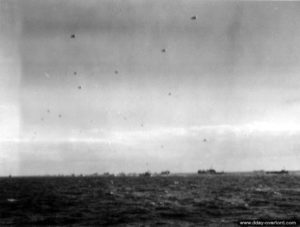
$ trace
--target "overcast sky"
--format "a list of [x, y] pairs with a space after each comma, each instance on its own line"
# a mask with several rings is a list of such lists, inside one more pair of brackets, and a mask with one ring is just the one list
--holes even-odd
[[168, 169], [174, 172], [191, 171], [212, 167], [218, 170], [231, 171], [243, 171], [259, 169], [300, 169], [300, 10], [300, 2], [269, 2], [158, 0], [149, 1], [143, 0], [70, 1], [2, 0], [0, 6], [0, 174], [35, 174], [111, 172], [158, 171]]

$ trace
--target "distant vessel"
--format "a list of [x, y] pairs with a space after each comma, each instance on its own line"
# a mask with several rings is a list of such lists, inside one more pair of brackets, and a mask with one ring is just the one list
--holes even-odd
[[196, 173], [201, 174], [224, 174], [223, 170], [222, 172], [218, 172], [215, 170], [211, 168], [207, 170], [198, 170], [198, 172]]
[[140, 177], [151, 177], [152, 175], [148, 170], [147, 172], [139, 174]]
[[266, 171], [266, 174], [281, 174], [286, 175], [290, 173], [286, 170], [282, 170], [280, 171]]
[[170, 171], [166, 170], [167, 171], [163, 171], [159, 174], [165, 176], [167, 175], [170, 175]]

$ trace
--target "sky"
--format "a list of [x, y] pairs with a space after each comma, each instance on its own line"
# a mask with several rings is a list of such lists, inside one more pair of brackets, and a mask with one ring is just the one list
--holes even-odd
[[167, 169], [173, 172], [194, 172], [199, 169], [214, 168], [219, 171], [279, 170], [283, 168], [293, 170], [300, 170], [300, 41], [300, 2], [159, 0], [102, 0], [72, 1], [4, 0], [0, 2], [0, 175], [30, 175], [108, 172], [159, 172]]

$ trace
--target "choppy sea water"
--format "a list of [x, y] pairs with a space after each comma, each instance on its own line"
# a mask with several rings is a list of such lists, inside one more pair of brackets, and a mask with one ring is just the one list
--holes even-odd
[[0, 178], [0, 225], [17, 225], [90, 226], [112, 225], [119, 226], [155, 226], [159, 225], [180, 226], [205, 226], [236, 225], [238, 220], [245, 219], [300, 219], [300, 176], [294, 175], [250, 175], [225, 174], [221, 175], [162, 176], [152, 177], [44, 177]]

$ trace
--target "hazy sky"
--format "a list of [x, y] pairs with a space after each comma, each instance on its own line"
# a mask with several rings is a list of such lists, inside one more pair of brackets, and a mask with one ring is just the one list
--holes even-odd
[[241, 171], [259, 169], [300, 169], [300, 2], [220, 1], [154, 0], [102, 0], [73, 1], [1, 0], [0, 6], [0, 175], [13, 174], [34, 174], [111, 172], [156, 171], [167, 169], [174, 171], [192, 171], [212, 167], [218, 170], [231, 171]]

